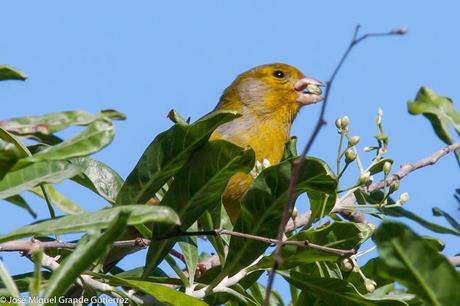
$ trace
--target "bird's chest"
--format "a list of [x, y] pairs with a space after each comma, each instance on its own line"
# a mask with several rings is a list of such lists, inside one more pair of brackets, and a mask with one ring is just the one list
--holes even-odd
[[256, 159], [262, 162], [265, 159], [269, 160], [271, 164], [275, 164], [279, 162], [282, 156], [284, 148], [284, 144], [289, 140], [290, 125], [275, 118], [267, 118], [263, 120], [256, 118], [241, 117], [219, 127], [212, 136], [211, 139], [224, 139], [232, 142], [242, 147], [251, 146], [256, 154]]

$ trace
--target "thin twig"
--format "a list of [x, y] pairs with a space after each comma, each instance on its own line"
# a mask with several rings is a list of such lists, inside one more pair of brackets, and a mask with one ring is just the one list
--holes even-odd
[[360, 25], [357, 25], [354, 32], [352, 39], [349, 45], [329, 79], [326, 83], [326, 89], [318, 120], [311, 135], [306, 144], [299, 159], [294, 162], [288, 190], [288, 198], [283, 213], [278, 232], [276, 248], [274, 254], [272, 268], [269, 275], [264, 302], [264, 306], [268, 306], [276, 270], [282, 261], [281, 253], [282, 239], [285, 231], [285, 227], [292, 213], [295, 202], [295, 189], [300, 172], [305, 160], [305, 157], [311, 148], [322, 127], [326, 124], [325, 118], [325, 112], [331, 89], [335, 79], [352, 49], [358, 44], [366, 39], [371, 37], [384, 36], [403, 35], [407, 33], [407, 29], [405, 28], [383, 33], [368, 33], [358, 37]]
[[[3, 243], [0, 243], [0, 251], [15, 251], [30, 252], [38, 248], [58, 248], [75, 249], [78, 245], [77, 243], [56, 241], [45, 241], [43, 242], [36, 239], [30, 240], [16, 240]], [[260, 241], [269, 244], [273, 244], [277, 242], [276, 239], [227, 230], [225, 229], [214, 229], [216, 230], [188, 232], [174, 232], [166, 235], [160, 236], [155, 239], [156, 241], [169, 239], [174, 237], [197, 236], [213, 236], [228, 235], [253, 240]], [[349, 250], [337, 249], [312, 243], [307, 240], [299, 241], [288, 240], [281, 242], [285, 245], [290, 245], [318, 250], [323, 252], [330, 253], [340, 256], [348, 256], [353, 255], [357, 252], [353, 249]], [[143, 247], [150, 245], [151, 241], [144, 238], [140, 238], [136, 239], [113, 242], [112, 247], [126, 248]]]

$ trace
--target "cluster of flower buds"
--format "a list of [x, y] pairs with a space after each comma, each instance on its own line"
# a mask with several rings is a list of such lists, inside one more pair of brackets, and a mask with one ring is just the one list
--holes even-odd
[[343, 116], [345, 117], [339, 118], [335, 121], [335, 124], [337, 128], [339, 133], [341, 133], [348, 130], [348, 126], [350, 121], [348, 116]]

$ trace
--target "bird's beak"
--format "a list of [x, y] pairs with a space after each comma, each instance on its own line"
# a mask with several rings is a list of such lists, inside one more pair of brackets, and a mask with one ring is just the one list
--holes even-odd
[[303, 105], [307, 105], [316, 103], [321, 101], [325, 98], [321, 94], [322, 92], [321, 87], [324, 87], [323, 83], [317, 80], [308, 77], [304, 77], [296, 82], [294, 85], [294, 88], [297, 93], [297, 97], [296, 101]]

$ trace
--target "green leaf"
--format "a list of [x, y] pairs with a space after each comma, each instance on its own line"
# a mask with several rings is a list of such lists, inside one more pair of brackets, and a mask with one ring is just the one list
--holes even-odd
[[204, 302], [200, 300], [196, 299], [176, 290], [167, 287], [163, 285], [155, 284], [147, 281], [129, 280], [113, 276], [108, 276], [104, 276], [109, 280], [111, 285], [115, 286], [119, 286], [128, 287], [146, 294], [153, 297], [157, 301], [162, 304], [168, 305], [179, 306], [187, 305], [188, 306], [202, 306], [209, 305]]
[[89, 239], [88, 243], [81, 243], [70, 256], [67, 257], [54, 272], [48, 282], [43, 296], [47, 298], [63, 295], [76, 279], [98, 259], [108, 252], [112, 246], [111, 245], [125, 230], [129, 217], [130, 212], [127, 210], [120, 210], [115, 216], [105, 232]]
[[177, 173], [186, 162], [193, 151], [204, 144], [212, 133], [219, 125], [232, 120], [239, 116], [236, 112], [228, 111], [218, 111], [207, 115], [191, 125], [187, 125], [182, 122], [179, 122], [166, 131], [158, 135], [146, 149], [135, 167], [129, 175], [119, 193], [117, 199], [117, 204], [138, 203], [145, 203], [173, 176]]
[[[248, 292], [250, 297], [260, 305], [264, 305], [265, 294], [266, 288], [259, 283], [255, 283], [249, 288]], [[285, 305], [281, 296], [275, 289], [272, 289], [272, 293], [270, 296], [269, 306], [270, 305], [282, 306]]]
[[437, 238], [429, 236], [424, 235], [420, 237], [422, 237], [424, 241], [439, 252], [443, 251], [445, 247], [445, 242]]
[[4, 199], [20, 193], [21, 192], [28, 190], [42, 183], [58, 183], [64, 180], [72, 177], [80, 173], [81, 169], [74, 165], [60, 161], [45, 161], [43, 162], [39, 162], [9, 173], [0, 182], [0, 198]]
[[[192, 284], [194, 283], [195, 273], [197, 267], [198, 259], [198, 254], [197, 237], [190, 237], [189, 241], [180, 241], [178, 244], [182, 252], [187, 269], [189, 278], [189, 283]], [[196, 222], [190, 228], [191, 231], [197, 231], [198, 227]]]
[[452, 234], [460, 237], [460, 233], [456, 231], [446, 227], [428, 221], [417, 215], [416, 214], [401, 207], [394, 207], [392, 208], [383, 208], [382, 210], [386, 215], [396, 217], [405, 217], [409, 219], [418, 223], [426, 228], [427, 228], [434, 232], [446, 234]]
[[123, 184], [122, 178], [111, 168], [107, 165], [97, 160], [87, 157], [77, 158], [71, 160], [71, 164], [75, 164], [84, 169], [81, 175], [72, 178], [72, 180], [93, 191], [105, 199], [110, 203], [114, 204], [116, 200], [117, 195]]
[[[254, 164], [254, 153], [252, 149], [244, 149], [229, 142], [222, 140], [217, 140], [208, 143], [194, 153], [190, 160], [179, 172], [171, 184], [167, 193], [161, 202], [162, 205], [172, 208], [178, 214], [181, 221], [181, 231], [185, 231], [207, 210], [211, 210], [221, 203], [221, 196], [231, 176], [237, 172], [249, 172], [252, 168]], [[158, 264], [172, 247], [176, 239], [167, 239], [169, 240], [153, 241], [149, 247], [146, 269], [146, 273]], [[153, 230], [153, 238], [157, 235], [162, 235], [174, 229], [170, 226], [156, 226]]]
[[40, 293], [42, 274], [41, 270], [42, 268], [42, 263], [44, 251], [43, 249], [39, 249], [32, 253], [32, 257], [34, 262], [34, 273], [31, 281], [29, 285], [29, 294], [33, 297], [34, 297], [38, 298]]
[[3, 141], [0, 141], [0, 180], [10, 171], [19, 159], [29, 156], [30, 154], [26, 147], [23, 145], [19, 139], [7, 131], [0, 127], [0, 139]]
[[433, 215], [436, 216], [443, 216], [447, 221], [458, 233], [460, 236], [460, 224], [453, 218], [450, 215], [439, 208], [438, 207], [434, 207], [432, 210]]
[[[51, 185], [47, 184], [42, 187], [45, 188], [49, 198], [54, 205], [61, 211], [67, 214], [75, 214], [82, 213], [85, 211], [75, 203], [60, 193]], [[43, 191], [41, 187], [35, 187], [29, 190], [29, 191], [34, 194], [44, 199]]]
[[0, 81], [11, 80], [26, 80], [27, 78], [27, 76], [22, 72], [13, 67], [5, 65], [0, 65]]
[[406, 226], [400, 223], [392, 222], [384, 222], [377, 230], [374, 238], [379, 250], [380, 256], [383, 265], [381, 271], [386, 278], [395, 280], [405, 286], [428, 304], [438, 306], [444, 305], [449, 306], [455, 301], [460, 301], [460, 275], [444, 256]]
[[160, 206], [134, 205], [127, 205], [122, 207], [108, 208], [95, 212], [70, 215], [44, 221], [25, 226], [0, 237], [0, 242], [34, 235], [37, 236], [42, 236], [50, 234], [58, 234], [87, 231], [93, 229], [103, 229], [108, 227], [110, 223], [116, 218], [121, 211], [125, 211], [130, 213], [127, 223], [129, 225], [143, 224], [147, 222], [155, 222], [155, 224], [164, 223], [175, 224], [179, 224], [179, 220], [175, 212], [169, 208]]
[[282, 161], [298, 157], [297, 148], [297, 137], [293, 135], [285, 145], [285, 147], [283, 153]]
[[48, 160], [63, 160], [78, 157], [87, 156], [100, 150], [110, 143], [114, 137], [115, 131], [113, 124], [108, 119], [102, 119], [100, 120], [96, 120], [80, 133], [65, 141], [54, 146], [51, 146], [35, 154], [34, 155], [18, 161], [15, 167], [17, 169], [31, 163]]
[[[277, 165], [264, 169], [254, 181], [242, 200], [242, 206], [240, 215], [234, 227], [234, 231], [271, 238], [276, 238], [277, 233], [284, 207], [287, 201], [287, 192], [289, 183], [291, 176], [291, 169], [293, 160], [287, 160]], [[335, 193], [337, 182], [334, 175], [325, 162], [315, 158], [307, 157], [300, 173], [296, 188], [296, 196], [304, 192], [316, 192]], [[227, 260], [221, 276], [229, 274], [232, 275], [247, 266], [264, 253], [268, 245], [263, 242], [237, 237], [231, 237]]]
[[[198, 222], [200, 225], [202, 230], [210, 230], [222, 228], [228, 230], [233, 230], [233, 226], [227, 213], [222, 202], [211, 210], [206, 210], [200, 218]], [[226, 252], [225, 246], [229, 244], [230, 240], [230, 237], [226, 235], [221, 235], [219, 236], [211, 236], [207, 237], [217, 253], [219, 257], [220, 262], [225, 262]]]
[[22, 155], [14, 144], [3, 141], [0, 140], [0, 181], [14, 165], [22, 156]]
[[18, 137], [12, 134], [4, 129], [0, 127], [0, 139], [4, 140], [6, 142], [13, 144], [16, 148], [19, 156], [22, 157], [27, 157], [31, 155], [30, 151], [28, 149], [21, 141]]
[[308, 194], [309, 201], [311, 213], [309, 224], [316, 222], [320, 218], [328, 215], [334, 207], [336, 202], [336, 194], [326, 194], [328, 193], [310, 191]]
[[9, 295], [18, 299], [21, 297], [18, 289], [16, 285], [16, 284], [4, 265], [2, 260], [0, 260], [0, 278], [3, 284], [7, 290]]
[[393, 160], [391, 159], [386, 158], [379, 161], [370, 167], [368, 171], [369, 171], [371, 175], [378, 173], [383, 171], [383, 167], [386, 162], [388, 162], [391, 164], [393, 164]]
[[19, 195], [13, 195], [13, 196], [3, 199], [8, 202], [24, 209], [35, 219], [37, 216], [37, 215], [32, 209], [28, 203], [26, 202], [24, 198]]
[[70, 111], [51, 113], [45, 115], [21, 117], [8, 119], [9, 120], [0, 121], [0, 127], [19, 135], [24, 135], [37, 134], [38, 136], [43, 135], [51, 135], [56, 132], [60, 131], [74, 125], [88, 125], [101, 118], [116, 119], [124, 119], [126, 115], [114, 110], [104, 110], [95, 115], [82, 111]]
[[339, 279], [327, 278], [322, 278], [308, 277], [301, 273], [295, 271], [285, 272], [280, 271], [279, 273], [291, 284], [302, 290], [307, 292], [316, 298], [314, 305], [345, 305], [347, 306], [362, 305], [370, 306], [375, 305], [385, 305], [389, 306], [404, 305], [408, 305], [403, 301], [389, 295], [377, 298], [359, 293], [353, 284], [347, 282]]
[[408, 101], [408, 109], [409, 113], [414, 115], [423, 114], [431, 123], [435, 132], [441, 140], [450, 145], [454, 141], [449, 131], [449, 126], [452, 125], [460, 136], [460, 113], [457, 112], [451, 99], [446, 97], [440, 96], [430, 89], [422, 86], [416, 96], [415, 101]]
[[[290, 241], [308, 241], [315, 244], [345, 250], [355, 249], [369, 237], [372, 235], [372, 228], [366, 224], [347, 222], [335, 222], [316, 230], [311, 229], [302, 231], [289, 238]], [[282, 251], [283, 263], [279, 269], [287, 269], [295, 267], [299, 265], [319, 261], [329, 261], [336, 262], [341, 256], [308, 248], [288, 245], [283, 247]], [[268, 260], [268, 264], [271, 265], [272, 260]]]

